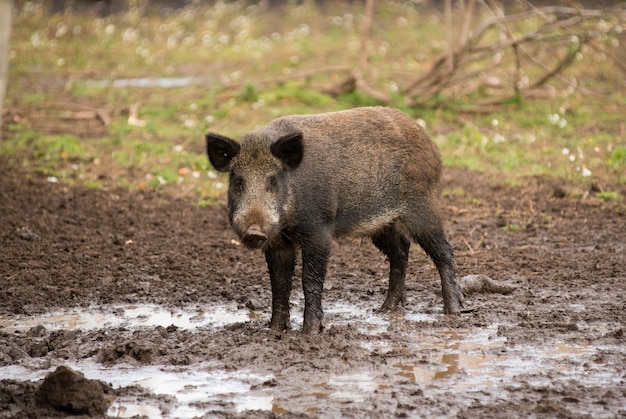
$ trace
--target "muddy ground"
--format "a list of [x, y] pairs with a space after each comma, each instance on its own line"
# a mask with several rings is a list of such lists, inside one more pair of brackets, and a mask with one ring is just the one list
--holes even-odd
[[[262, 254], [242, 249], [228, 225], [225, 206], [199, 208], [193, 199], [182, 199], [151, 191], [97, 190], [51, 183], [42, 175], [16, 170], [0, 160], [0, 417], [65, 417], [69, 411], [56, 410], [34, 397], [47, 373], [67, 364], [101, 383], [111, 416], [196, 417], [625, 417], [626, 408], [626, 204], [602, 201], [591, 194], [570, 193], [570, 186], [541, 178], [526, 178], [521, 186], [506, 185], [476, 173], [447, 168], [444, 175], [446, 228], [455, 250], [458, 275], [482, 274], [515, 289], [512, 293], [477, 291], [466, 295], [467, 311], [459, 319], [444, 316], [436, 269], [417, 246], [412, 247], [408, 277], [408, 302], [403, 313], [384, 315], [375, 312], [385, 297], [387, 264], [370, 242], [340, 240], [334, 248], [325, 290], [326, 328], [320, 336], [305, 336], [298, 332], [303, 300], [297, 277], [294, 281], [292, 329], [279, 337], [268, 331], [270, 291]], [[187, 325], [116, 323], [130, 306], [192, 315]], [[120, 385], [116, 371], [146, 371], [150, 374], [182, 374], [190, 380], [177, 392], [160, 391], [145, 380]], [[93, 325], [56, 327], [44, 317], [52, 313], [89, 311], [103, 314]], [[226, 320], [213, 323], [211, 316], [224, 308]], [[192, 374], [212, 376], [208, 385]], [[191, 402], [184, 399], [196, 389], [202, 389]]]

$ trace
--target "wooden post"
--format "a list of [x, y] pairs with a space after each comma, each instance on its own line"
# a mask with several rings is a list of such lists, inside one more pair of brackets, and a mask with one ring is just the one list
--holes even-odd
[[13, 0], [0, 0], [0, 142], [2, 139], [2, 118], [3, 104], [8, 78], [8, 65], [10, 46], [10, 35], [12, 15]]

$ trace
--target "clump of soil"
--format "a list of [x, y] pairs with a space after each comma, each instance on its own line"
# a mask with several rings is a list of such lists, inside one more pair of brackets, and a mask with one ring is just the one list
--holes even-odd
[[56, 370], [48, 374], [36, 392], [35, 397], [36, 402], [39, 407], [46, 409], [56, 410], [68, 415], [86, 415], [92, 417], [103, 417], [105, 416], [110, 403], [105, 397], [105, 388], [110, 394], [113, 391], [106, 384], [99, 381], [86, 379], [82, 373], [74, 370], [66, 366], [59, 366]]
[[478, 274], [476, 275], [466, 275], [458, 280], [459, 286], [464, 296], [468, 296], [475, 293], [489, 293], [510, 294], [518, 287], [497, 282], [485, 275]]

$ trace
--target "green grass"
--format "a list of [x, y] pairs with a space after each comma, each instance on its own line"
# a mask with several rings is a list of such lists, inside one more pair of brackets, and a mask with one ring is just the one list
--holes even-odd
[[[319, 89], [343, 81], [347, 74], [322, 71], [304, 78], [288, 78], [295, 73], [337, 65], [353, 67], [358, 63], [359, 37], [363, 13], [362, 4], [333, 2], [322, 11], [312, 2], [271, 10], [241, 2], [217, 3], [213, 6], [189, 6], [164, 17], [153, 12], [142, 16], [138, 8], [107, 18], [68, 14], [48, 16], [41, 2], [32, 2], [17, 11], [12, 32], [9, 82], [5, 106], [13, 115], [5, 120], [0, 153], [17, 165], [59, 178], [62, 182], [81, 183], [89, 187], [117, 186], [163, 189], [173, 193], [198, 195], [204, 206], [223, 196], [225, 179], [212, 170], [205, 156], [203, 133], [209, 130], [236, 137], [284, 114], [324, 112], [381, 103], [359, 91], [331, 97]], [[431, 59], [444, 50], [447, 40], [440, 14], [408, 2], [378, 2], [365, 74], [372, 87], [391, 94], [393, 104], [420, 120], [440, 147], [445, 164], [498, 175], [508, 184], [521, 184], [526, 176], [540, 175], [560, 178], [583, 186], [594, 182], [611, 191], [623, 189], [626, 179], [626, 147], [623, 136], [626, 107], [624, 76], [616, 66], [584, 50], [594, 65], [574, 65], [561, 76], [602, 94], [584, 94], [556, 80], [547, 86], [553, 94], [543, 100], [514, 96], [507, 103], [475, 113], [476, 104], [490, 98], [487, 90], [465, 97], [446, 92], [424, 105], [409, 108], [401, 94], [392, 87], [426, 71]], [[57, 118], [55, 131], [39, 126], [35, 117], [53, 105], [62, 109], [66, 103], [104, 110], [111, 120], [109, 127], [91, 132]], [[173, 88], [112, 87], [105, 84], [114, 80], [146, 77], [194, 77], [202, 80], [198, 84]], [[620, 202], [620, 192], [604, 192], [600, 198]], [[139, 123], [129, 124], [130, 109], [136, 108]], [[610, 31], [605, 42], [611, 47]]]
[[624, 196], [617, 192], [613, 191], [607, 191], [605, 192], [597, 192], [596, 196], [607, 201], [622, 201], [624, 200]]

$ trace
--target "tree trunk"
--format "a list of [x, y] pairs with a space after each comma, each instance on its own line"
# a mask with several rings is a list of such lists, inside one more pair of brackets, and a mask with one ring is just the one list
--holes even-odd
[[3, 104], [8, 78], [8, 65], [10, 45], [10, 36], [13, 0], [0, 0], [0, 142], [2, 139], [2, 118]]

